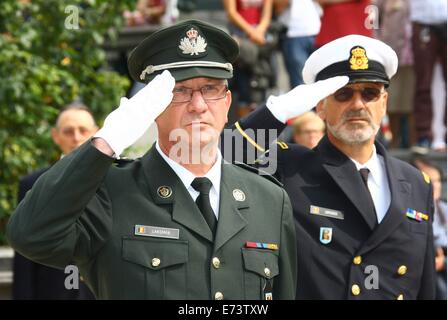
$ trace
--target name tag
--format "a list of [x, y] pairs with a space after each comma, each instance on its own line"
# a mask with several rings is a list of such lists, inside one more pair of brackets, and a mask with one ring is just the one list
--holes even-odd
[[343, 220], [344, 219], [344, 215], [342, 211], [325, 208], [311, 205], [310, 208], [310, 214], [311, 214], [332, 218]]
[[153, 226], [151, 226], [135, 225], [135, 235], [141, 236], [154, 237], [164, 238], [179, 239], [179, 229], [168, 228]]

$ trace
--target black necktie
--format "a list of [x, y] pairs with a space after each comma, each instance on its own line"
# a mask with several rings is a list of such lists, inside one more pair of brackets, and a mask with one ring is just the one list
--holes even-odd
[[210, 203], [210, 199], [209, 195], [212, 184], [208, 178], [204, 177], [195, 178], [191, 185], [196, 191], [201, 192], [196, 200], [196, 203], [201, 212], [214, 235], [216, 229], [217, 221], [216, 217], [213, 211]]
[[367, 190], [367, 193], [370, 200], [370, 203], [372, 207], [374, 216], [372, 217], [371, 221], [373, 221], [373, 225], [376, 226], [377, 222], [377, 216], [374, 204], [368, 185], [368, 177], [370, 170], [367, 168], [363, 168], [359, 170], [359, 172], [360, 174], [363, 182]]

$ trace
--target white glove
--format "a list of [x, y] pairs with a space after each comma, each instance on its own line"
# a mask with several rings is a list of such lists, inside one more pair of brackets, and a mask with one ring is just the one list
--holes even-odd
[[93, 137], [102, 138], [106, 141], [118, 157], [123, 150], [131, 145], [144, 134], [149, 127], [154, 121], [166, 108], [171, 103], [173, 95], [172, 92], [175, 85], [175, 81], [170, 72], [166, 70], [162, 74], [158, 75], [143, 88], [128, 100], [125, 96], [121, 98], [119, 107], [110, 113], [106, 118], [103, 127]]
[[270, 96], [267, 101], [266, 105], [276, 119], [284, 123], [289, 119], [299, 116], [315, 107], [319, 101], [325, 98], [347, 84], [349, 80], [349, 76], [338, 76], [324, 80], [321, 80], [311, 84], [303, 84], [296, 87], [290, 91], [279, 96]]

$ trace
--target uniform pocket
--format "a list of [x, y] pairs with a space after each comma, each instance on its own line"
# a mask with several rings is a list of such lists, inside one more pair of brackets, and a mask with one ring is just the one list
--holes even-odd
[[139, 239], [128, 237], [123, 237], [122, 257], [126, 261], [140, 266], [145, 269], [144, 276], [141, 282], [145, 284], [146, 299], [185, 299], [187, 287], [186, 274], [187, 270], [186, 265], [189, 259], [188, 252], [188, 242], [186, 241], [155, 239]]
[[428, 222], [424, 221], [419, 222], [413, 221], [409, 221], [409, 228], [411, 233], [417, 233], [426, 235], [428, 230]]
[[265, 287], [273, 291], [273, 278], [279, 274], [278, 255], [270, 251], [242, 248], [242, 253], [244, 264], [244, 275], [245, 295], [245, 299], [253, 299], [251, 300], [265, 299]]

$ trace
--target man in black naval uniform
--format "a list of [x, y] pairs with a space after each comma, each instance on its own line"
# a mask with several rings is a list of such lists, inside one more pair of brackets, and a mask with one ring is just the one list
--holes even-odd
[[[333, 41], [314, 52], [306, 62], [303, 73], [306, 84], [298, 87], [283, 95], [270, 97], [265, 107], [258, 109], [235, 125], [238, 131], [259, 149], [265, 148], [270, 142], [249, 135], [250, 129], [284, 129], [287, 119], [297, 116], [314, 107], [327, 126], [327, 134], [313, 150], [297, 145], [288, 145], [279, 141], [276, 154], [271, 154], [264, 158], [266, 162], [277, 160], [276, 176], [283, 184], [291, 199], [296, 223], [298, 250], [298, 276], [297, 299], [433, 299], [435, 280], [432, 232], [432, 189], [429, 177], [407, 164], [390, 156], [381, 144], [374, 140], [385, 112], [388, 94], [385, 90], [397, 67], [397, 56], [391, 48], [378, 40], [356, 35], [350, 35]], [[318, 96], [320, 91], [329, 85], [341, 88], [323, 99]], [[317, 87], [324, 78], [326, 83]]]
[[[129, 69], [133, 79], [149, 83], [131, 99], [123, 98], [118, 108], [108, 115], [103, 126], [92, 139], [58, 162], [41, 177], [12, 215], [7, 228], [7, 237], [12, 247], [29, 258], [52, 266], [63, 267], [73, 260], [79, 266], [81, 274], [98, 299], [294, 299], [296, 283], [296, 239], [290, 201], [285, 191], [271, 178], [263, 178], [250, 170], [224, 162], [217, 146], [220, 133], [227, 120], [227, 114], [232, 101], [226, 80], [232, 76], [232, 63], [238, 55], [238, 45], [228, 34], [208, 24], [191, 20], [157, 31], [142, 42], [129, 56]], [[114, 164], [114, 156], [118, 156], [144, 133], [154, 120], [158, 125], [158, 142], [140, 159]]]

